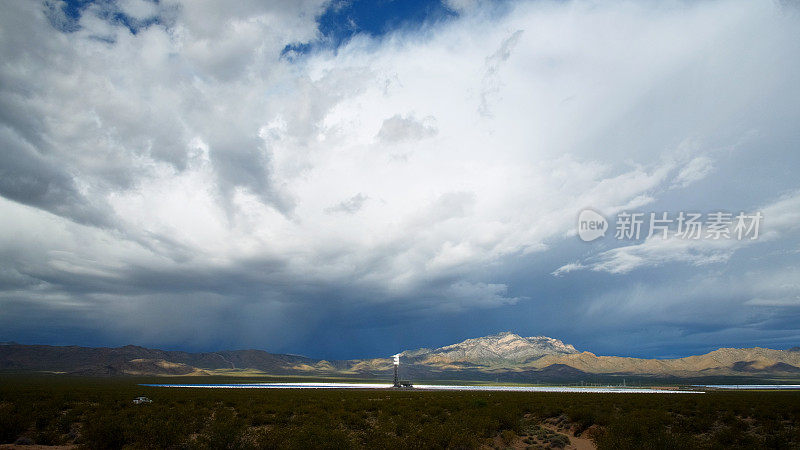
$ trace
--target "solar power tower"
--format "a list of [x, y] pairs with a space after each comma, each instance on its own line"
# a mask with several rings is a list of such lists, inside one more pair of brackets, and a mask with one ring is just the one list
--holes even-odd
[[399, 381], [399, 376], [398, 372], [399, 368], [399, 360], [400, 354], [395, 354], [397, 355], [393, 355], [394, 363], [394, 387], [401, 387]]

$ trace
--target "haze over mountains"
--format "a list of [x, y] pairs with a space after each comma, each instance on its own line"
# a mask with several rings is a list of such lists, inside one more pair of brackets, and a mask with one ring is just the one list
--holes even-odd
[[[400, 354], [403, 375], [411, 379], [498, 379], [518, 381], [581, 380], [596, 376], [628, 376], [688, 378], [709, 377], [800, 378], [800, 347], [787, 350], [722, 348], [706, 354], [676, 359], [646, 359], [610, 356], [598, 356], [589, 352], [581, 352], [557, 339], [543, 336], [523, 337], [507, 331], [434, 349], [407, 350]], [[123, 375], [153, 375], [166, 376], [189, 375], [285, 375], [342, 376], [371, 378], [390, 377], [392, 366], [390, 358], [351, 360], [323, 360], [294, 355], [274, 354], [259, 350], [244, 350], [198, 353], [159, 350], [133, 346], [115, 348], [61, 347], [5, 343], [0, 346], [0, 370], [18, 372], [50, 372], [98, 376]]]

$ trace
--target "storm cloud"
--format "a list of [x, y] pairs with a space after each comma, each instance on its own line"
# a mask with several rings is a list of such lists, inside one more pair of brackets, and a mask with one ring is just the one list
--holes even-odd
[[[591, 351], [652, 356], [679, 355], [719, 345], [791, 346], [800, 341], [797, 271], [800, 264], [799, 193], [800, 13], [792, 3], [731, 0], [696, 2], [443, 2], [445, 17], [335, 40], [321, 32], [320, 19], [333, 5], [325, 1], [129, 1], [96, 1], [80, 7], [58, 1], [4, 3], [0, 25], [0, 339], [37, 343], [112, 345], [130, 343], [168, 348], [210, 349], [250, 347], [328, 357], [375, 356], [508, 329], [526, 335], [548, 334]], [[588, 206], [610, 217], [622, 211], [762, 211], [762, 237], [756, 241], [602, 240], [584, 244], [574, 235], [577, 214]]]

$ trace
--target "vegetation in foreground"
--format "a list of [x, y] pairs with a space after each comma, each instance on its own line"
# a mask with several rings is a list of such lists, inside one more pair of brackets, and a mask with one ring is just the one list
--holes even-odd
[[[26, 442], [46, 445], [73, 444], [92, 449], [134, 448], [204, 448], [223, 449], [270, 448], [483, 448], [498, 447], [564, 448], [572, 434], [592, 439], [599, 448], [800, 448], [800, 392], [714, 392], [700, 395], [474, 392], [231, 389], [225, 390], [148, 388], [137, 385], [160, 380], [127, 378], [101, 379], [48, 376], [29, 377], [0, 375], [0, 443]], [[142, 394], [154, 400], [152, 404], [135, 405], [131, 401]]]

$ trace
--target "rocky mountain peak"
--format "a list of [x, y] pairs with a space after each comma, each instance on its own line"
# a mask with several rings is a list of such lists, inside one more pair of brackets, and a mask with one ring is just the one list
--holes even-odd
[[511, 332], [502, 332], [493, 335], [465, 340], [465, 341], [431, 350], [426, 349], [404, 352], [404, 356], [411, 357], [416, 359], [446, 361], [465, 361], [477, 363], [496, 362], [521, 362], [537, 359], [546, 355], [554, 355], [578, 353], [574, 347], [559, 340], [544, 336], [523, 337]]

